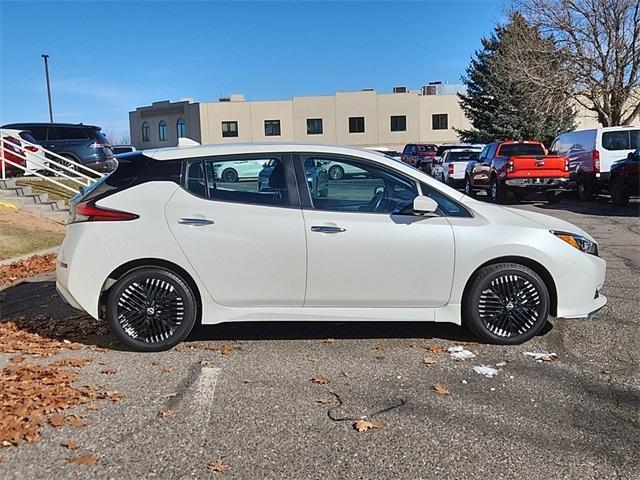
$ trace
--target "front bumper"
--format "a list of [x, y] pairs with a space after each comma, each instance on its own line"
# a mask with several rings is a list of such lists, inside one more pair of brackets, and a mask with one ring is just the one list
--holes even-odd
[[608, 300], [605, 296], [600, 294], [597, 298], [595, 298], [589, 308], [589, 312], [584, 314], [570, 315], [566, 315], [560, 318], [573, 319], [578, 318], [582, 318], [590, 320], [599, 314], [599, 313], [606, 305]]

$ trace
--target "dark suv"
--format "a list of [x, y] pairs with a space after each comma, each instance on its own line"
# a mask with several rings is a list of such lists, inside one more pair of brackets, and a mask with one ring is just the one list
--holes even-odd
[[39, 144], [50, 151], [100, 172], [108, 172], [114, 170], [117, 164], [108, 139], [101, 131], [100, 127], [90, 125], [53, 123], [17, 123], [2, 126], [2, 128], [24, 130], [29, 130]]

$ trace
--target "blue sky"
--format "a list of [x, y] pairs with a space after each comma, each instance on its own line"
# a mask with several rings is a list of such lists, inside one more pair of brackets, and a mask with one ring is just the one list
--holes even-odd
[[176, 1], [79, 1], [15, 2], [0, 0], [0, 124], [21, 121], [49, 121], [41, 53], [49, 53], [54, 115], [55, 121], [94, 123], [118, 138], [128, 133], [128, 111], [155, 101], [191, 97], [197, 101], [216, 100], [220, 94], [242, 93], [249, 99], [281, 99], [299, 95], [316, 95], [369, 87], [388, 92], [395, 84], [417, 88], [435, 79], [457, 84], [473, 52], [479, 48], [481, 36], [488, 35], [503, 15], [504, 0], [393, 2], [374, 1], [314, 2]]

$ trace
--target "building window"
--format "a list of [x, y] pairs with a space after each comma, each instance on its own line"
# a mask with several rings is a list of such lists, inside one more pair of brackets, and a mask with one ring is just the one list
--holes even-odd
[[179, 138], [183, 138], [187, 136], [187, 127], [186, 123], [183, 118], [179, 118], [177, 121], [176, 127], [177, 131], [177, 137]]
[[391, 124], [390, 128], [392, 132], [405, 131], [407, 130], [406, 125], [406, 116], [391, 116], [390, 118]]
[[432, 117], [432, 129], [435, 130], [444, 130], [448, 129], [448, 114], [433, 114]]
[[365, 131], [365, 121], [364, 117], [349, 117], [349, 133], [364, 133]]
[[312, 119], [307, 119], [307, 134], [310, 135], [316, 135], [323, 134], [323, 120], [320, 118], [316, 118]]
[[223, 121], [222, 124], [222, 136], [225, 137], [238, 137], [238, 122], [236, 121]]
[[168, 137], [168, 133], [167, 124], [164, 120], [161, 120], [159, 124], [159, 140], [162, 141], [167, 141]]
[[150, 140], [150, 129], [149, 125], [145, 120], [142, 125], [142, 141], [145, 142], [149, 142]]
[[264, 123], [265, 132], [265, 136], [279, 136], [281, 135], [281, 131], [280, 120], [265, 120]]

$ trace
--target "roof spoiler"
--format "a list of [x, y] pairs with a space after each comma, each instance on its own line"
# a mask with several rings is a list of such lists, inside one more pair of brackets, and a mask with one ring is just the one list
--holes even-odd
[[187, 147], [198, 146], [201, 144], [200, 143], [196, 141], [186, 137], [179, 137], [178, 140], [178, 147]]

